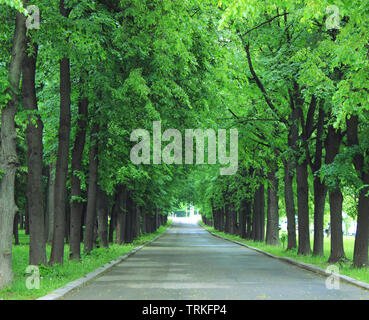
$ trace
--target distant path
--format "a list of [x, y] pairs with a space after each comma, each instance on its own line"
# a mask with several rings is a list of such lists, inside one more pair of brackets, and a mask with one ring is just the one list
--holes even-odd
[[80, 290], [66, 297], [66, 299], [95, 300], [105, 299], [152, 300], [167, 299], [171, 300], [210, 299], [323, 299], [369, 299], [369, 292], [341, 282], [339, 290], [328, 290], [325, 286], [325, 278], [310, 272], [277, 260], [230, 242], [214, 237], [202, 228], [196, 225], [174, 222], [164, 235], [120, 264], [114, 267], [111, 271]]

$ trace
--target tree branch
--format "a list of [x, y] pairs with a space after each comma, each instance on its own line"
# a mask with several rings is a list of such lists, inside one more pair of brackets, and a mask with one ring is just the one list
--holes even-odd
[[287, 13], [279, 14], [278, 14], [272, 18], [252, 28], [248, 30], [248, 31], [241, 35], [241, 34], [238, 36], [243, 37], [254, 30], [258, 29], [260, 27], [271, 22], [275, 19], [282, 16], [285, 16], [290, 13], [285, 12]]
[[[279, 120], [287, 126], [288, 126], [288, 122], [283, 118], [280, 116], [276, 108], [269, 97], [262, 83], [256, 73], [253, 67], [252, 60], [251, 61], [250, 47], [249, 43], [245, 43], [244, 46], [247, 56], [250, 71], [256, 83], [263, 95], [266, 102], [270, 108], [275, 114]], [[241, 41], [243, 42], [243, 40], [241, 37]]]

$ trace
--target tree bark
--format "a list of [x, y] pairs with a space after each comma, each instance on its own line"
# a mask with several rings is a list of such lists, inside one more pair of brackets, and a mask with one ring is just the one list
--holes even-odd
[[[126, 208], [126, 214], [125, 235], [125, 243], [130, 243], [133, 241], [134, 235], [135, 213], [136, 209], [132, 198], [132, 191], [127, 191]], [[157, 218], [155, 215], [155, 226], [157, 226]]]
[[241, 202], [241, 206], [239, 212], [239, 234], [241, 238], [246, 238], [246, 224], [248, 212], [248, 206], [249, 204], [247, 199], [245, 199]]
[[230, 206], [227, 202], [225, 205], [225, 221], [224, 232], [229, 233], [230, 233], [231, 224], [230, 207]]
[[118, 203], [116, 207], [116, 215], [117, 219], [116, 230], [116, 243], [119, 244], [123, 244], [125, 240], [126, 235], [125, 234], [126, 225], [127, 209], [127, 191], [125, 187], [122, 187], [118, 189]]
[[[136, 204], [135, 207], [135, 227], [134, 238], [136, 238], [140, 237], [141, 232], [140, 227], [140, 222], [141, 210], [140, 206]], [[164, 216], [160, 215], [160, 225], [162, 225], [162, 217]]]
[[[330, 216], [331, 238], [331, 249], [330, 256], [328, 261], [331, 263], [337, 262], [345, 258], [343, 246], [342, 221], [342, 205], [343, 199], [339, 184], [340, 184], [339, 179], [336, 179], [336, 187], [329, 189]], [[341, 134], [334, 129], [333, 126], [329, 126], [326, 140], [325, 144], [326, 154], [326, 164], [331, 164], [334, 160], [336, 156], [339, 152], [339, 149], [342, 137]]]
[[310, 241], [309, 220], [309, 213], [308, 198], [309, 194], [308, 187], [308, 170], [307, 161], [303, 159], [302, 163], [297, 164], [296, 169], [297, 194], [298, 206], [298, 254], [307, 255], [311, 253]]
[[118, 199], [118, 195], [116, 194], [114, 197], [114, 203], [111, 210], [110, 214], [109, 229], [108, 240], [109, 238], [109, 243], [113, 243], [114, 241], [114, 231], [116, 227], [117, 215], [116, 217], [117, 212], [116, 208]]
[[268, 199], [267, 220], [266, 243], [270, 245], [280, 245], [279, 236], [279, 215], [278, 200], [279, 202], [278, 193], [278, 188], [279, 186], [278, 179], [276, 176], [276, 170], [274, 169], [268, 174], [268, 178], [270, 183], [268, 186]]
[[345, 258], [343, 243], [342, 220], [342, 209], [343, 197], [341, 192], [339, 188], [337, 188], [333, 191], [329, 192], [330, 213], [331, 239], [331, 249], [330, 256], [328, 262], [331, 263], [339, 262], [340, 260]]
[[255, 192], [253, 208], [253, 230], [252, 237], [254, 241], [260, 241], [260, 242], [264, 241], [265, 233], [265, 197], [264, 192], [265, 192], [263, 183], [262, 182]]
[[357, 223], [357, 227], [355, 239], [353, 265], [358, 268], [367, 267], [369, 266], [368, 255], [369, 229], [369, 198], [368, 194], [369, 190], [369, 173], [363, 169], [369, 165], [364, 161], [368, 159], [363, 156], [363, 151], [359, 149], [360, 144], [359, 143], [358, 132], [359, 118], [357, 115], [353, 115], [348, 119], [346, 120], [347, 126], [347, 134], [349, 146], [358, 148], [353, 160], [353, 164], [364, 187], [359, 191], [359, 197]]
[[72, 152], [71, 195], [72, 199], [71, 203], [70, 234], [70, 252], [71, 250], [70, 259], [80, 260], [80, 246], [82, 217], [83, 205], [81, 199], [82, 196], [81, 183], [78, 173], [82, 170], [82, 158], [85, 145], [86, 132], [88, 123], [87, 117], [88, 117], [88, 98], [82, 98], [79, 103], [78, 108], [77, 130], [74, 145]]
[[54, 203], [55, 183], [55, 165], [52, 161], [49, 166], [48, 188], [47, 195], [47, 220], [48, 226], [47, 241], [48, 243], [52, 243], [53, 236], [54, 230], [54, 218], [55, 216], [54, 211], [55, 207]]
[[27, 207], [29, 206], [26, 206], [25, 215], [25, 222], [24, 220], [25, 228], [25, 235], [29, 235], [29, 220], [28, 209]]
[[235, 235], [239, 233], [238, 220], [238, 213], [235, 207], [235, 205], [233, 202], [230, 207], [231, 211], [231, 219], [232, 223], [231, 224], [231, 234]]
[[[59, 61], [60, 67], [60, 118], [59, 123], [58, 150], [56, 164], [55, 184], [54, 203], [54, 230], [50, 260], [49, 264], [62, 264], [64, 259], [64, 242], [66, 221], [65, 216], [66, 190], [66, 185], [68, 169], [69, 155], [71, 120], [71, 112], [70, 108], [71, 104], [71, 90], [70, 67], [70, 61], [68, 57], [64, 57]], [[64, 0], [60, 0], [59, 6], [61, 15], [65, 17], [69, 16], [70, 10], [67, 10], [64, 6]]]
[[30, 38], [27, 38], [26, 44], [33, 47], [34, 56], [26, 54], [23, 63], [22, 71], [23, 75], [22, 84], [22, 88], [23, 102], [25, 110], [37, 113], [29, 116], [26, 130], [28, 175], [27, 178], [27, 202], [30, 226], [29, 265], [35, 265], [46, 264], [45, 222], [42, 172], [43, 140], [42, 142], [43, 128], [43, 123], [39, 114], [37, 114], [38, 109], [35, 85], [36, 65], [38, 47], [37, 44], [32, 44]]
[[[17, 11], [16, 17], [14, 34], [8, 80], [10, 87], [8, 91], [10, 94], [10, 99], [1, 111], [1, 141], [0, 168], [2, 175], [0, 182], [0, 289], [10, 284], [13, 277], [12, 264], [12, 241], [14, 217], [18, 210], [14, 198], [16, 169], [19, 165], [16, 149], [16, 140], [17, 136], [15, 126], [15, 116], [18, 105], [18, 97], [21, 71], [25, 49], [25, 36], [26, 32], [25, 21], [25, 16]], [[26, 5], [27, 1], [23, 0], [23, 5]]]
[[19, 227], [19, 216], [20, 218], [19, 212], [17, 212], [14, 217], [13, 231], [14, 241], [14, 245], [19, 245], [19, 231], [18, 233]]
[[313, 255], [318, 256], [324, 256], [324, 219], [325, 203], [327, 191], [327, 188], [324, 183], [321, 182], [320, 177], [314, 177], [314, 236]]
[[87, 207], [86, 216], [86, 223], [84, 243], [84, 250], [88, 255], [93, 250], [94, 246], [94, 229], [96, 221], [96, 204], [97, 190], [98, 168], [98, 140], [97, 136], [99, 129], [98, 123], [94, 123], [91, 133], [90, 145], [89, 158], [89, 168], [88, 191]]
[[[314, 176], [314, 235], [313, 255], [320, 256], [324, 256], [324, 216], [326, 195], [327, 193], [327, 188], [324, 182], [322, 182], [319, 176]], [[314, 162], [311, 167], [313, 174], [315, 175], [316, 172], [321, 169], [322, 161], [323, 142], [322, 140], [324, 128], [325, 113], [321, 102], [320, 106], [317, 125], [317, 130]]]
[[62, 58], [60, 62], [60, 111], [58, 151], [56, 166], [55, 183], [54, 206], [54, 230], [51, 255], [50, 260], [50, 264], [62, 264], [64, 259], [64, 249], [65, 227], [66, 219], [65, 215], [66, 187], [67, 176], [69, 157], [69, 145], [71, 122], [70, 106], [71, 100], [70, 62], [68, 58]]
[[297, 247], [296, 226], [296, 214], [294, 198], [293, 187], [293, 183], [292, 168], [288, 160], [283, 160], [284, 168], [284, 195], [286, 211], [287, 221], [287, 235], [288, 233], [287, 242], [287, 250], [293, 249]]
[[101, 245], [101, 247], [108, 248], [109, 244], [108, 239], [108, 205], [107, 196], [105, 192], [99, 187], [98, 188], [97, 201], [96, 206], [97, 210], [98, 228], [98, 235], [100, 239]]
[[223, 205], [220, 209], [219, 207], [219, 231], [222, 231], [223, 233], [224, 229], [224, 207]]

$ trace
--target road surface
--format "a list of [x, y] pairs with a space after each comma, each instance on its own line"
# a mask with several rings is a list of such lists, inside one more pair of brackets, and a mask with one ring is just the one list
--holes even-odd
[[173, 222], [172, 226], [157, 240], [142, 249], [87, 286], [69, 295], [64, 299], [77, 300], [114, 300], [118, 299], [129, 300], [160, 300], [164, 299], [173, 300], [216, 300], [231, 299], [235, 300], [274, 299], [369, 299], [369, 291], [341, 282], [339, 290], [328, 290], [325, 284], [326, 278], [281, 261], [271, 258], [252, 250], [215, 237], [198, 225]]

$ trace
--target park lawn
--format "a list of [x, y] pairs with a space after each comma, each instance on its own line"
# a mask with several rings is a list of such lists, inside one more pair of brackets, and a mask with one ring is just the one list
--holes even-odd
[[[309, 255], [307, 256], [297, 255], [297, 249], [288, 251], [287, 252], [281, 241], [281, 247], [268, 245], [263, 242], [258, 242], [244, 239], [236, 235], [232, 235], [222, 232], [216, 230], [212, 227], [210, 227], [200, 222], [201, 226], [202, 226], [213, 233], [228, 239], [237, 241], [272, 254], [276, 256], [287, 257], [295, 260], [314, 265], [323, 269], [325, 269], [332, 264], [327, 262], [330, 254], [330, 238], [324, 238], [324, 257], [315, 256]], [[352, 267], [353, 254], [354, 250], [354, 242], [355, 238], [352, 236], [344, 236], [344, 249], [348, 262], [344, 263], [338, 263], [334, 264], [339, 268], [339, 273], [363, 282], [369, 283], [369, 267], [360, 269]], [[313, 247], [313, 243], [311, 243], [311, 247]]]
[[[169, 220], [166, 226], [162, 226], [155, 232], [151, 234], [145, 234], [133, 241], [133, 243], [120, 245], [114, 244], [109, 244], [109, 248], [95, 248], [90, 255], [81, 254], [81, 262], [69, 261], [69, 246], [65, 245], [64, 257], [64, 261], [63, 265], [44, 266], [40, 266], [40, 289], [33, 289], [31, 290], [26, 288], [26, 280], [30, 275], [25, 273], [28, 266], [29, 256], [29, 236], [24, 235], [24, 231], [20, 231], [19, 239], [21, 244], [13, 247], [13, 263], [14, 279], [11, 286], [0, 290], [0, 300], [29, 300], [36, 299], [45, 295], [56, 289], [57, 289], [72, 281], [77, 279], [113, 260], [127, 253], [133, 249], [139, 246], [161, 234], [168, 228], [171, 223]], [[47, 244], [47, 255], [49, 258], [51, 251], [51, 246]]]

